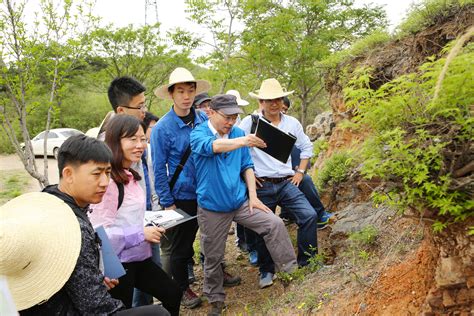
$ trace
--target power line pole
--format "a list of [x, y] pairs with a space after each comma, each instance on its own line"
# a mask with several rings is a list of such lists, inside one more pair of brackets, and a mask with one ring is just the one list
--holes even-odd
[[[148, 14], [150, 9], [150, 11], [154, 11], [155, 17], [155, 22], [153, 23], [157, 23], [159, 22], [158, 15], [158, 9], [157, 0], [145, 0], [145, 25], [148, 25]], [[150, 13], [153, 14], [152, 12]]]

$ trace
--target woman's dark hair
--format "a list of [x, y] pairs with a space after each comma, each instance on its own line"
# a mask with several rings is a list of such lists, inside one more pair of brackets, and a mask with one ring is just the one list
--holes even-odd
[[[108, 123], [105, 136], [105, 142], [111, 150], [113, 155], [113, 158], [111, 162], [112, 170], [111, 178], [117, 183], [128, 184], [129, 180], [123, 166], [123, 161], [124, 157], [121, 145], [121, 139], [125, 137], [130, 137], [136, 134], [139, 128], [143, 127], [141, 122], [136, 117], [124, 114], [115, 115]], [[135, 180], [139, 181], [141, 178], [139, 174], [131, 168], [128, 169], [132, 174]]]

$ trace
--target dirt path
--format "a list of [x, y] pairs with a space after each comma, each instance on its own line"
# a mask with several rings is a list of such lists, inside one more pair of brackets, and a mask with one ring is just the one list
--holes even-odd
[[[23, 165], [20, 159], [15, 155], [0, 155], [0, 172], [5, 171], [17, 171], [26, 175], [29, 175], [25, 170]], [[58, 183], [59, 176], [58, 174], [57, 161], [52, 158], [48, 158], [48, 174], [49, 182], [52, 184]], [[31, 177], [31, 180], [26, 192], [38, 191], [40, 188], [37, 180]], [[44, 161], [43, 158], [36, 158], [36, 163], [39, 171], [43, 172]]]

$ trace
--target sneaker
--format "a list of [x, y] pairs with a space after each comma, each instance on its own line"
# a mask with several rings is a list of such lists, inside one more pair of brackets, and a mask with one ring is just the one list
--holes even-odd
[[263, 272], [262, 274], [261, 272], [259, 284], [260, 289], [262, 289], [270, 286], [273, 285], [273, 281], [276, 277], [273, 273], [269, 272]]
[[249, 261], [251, 265], [256, 266], [257, 266], [258, 262], [258, 254], [256, 250], [252, 250], [254, 251], [249, 252]]
[[188, 268], [188, 280], [189, 284], [192, 284], [196, 282], [196, 280], [194, 272], [194, 268], [192, 263], [188, 263], [187, 270]]
[[225, 271], [223, 271], [224, 275], [223, 286], [226, 287], [231, 287], [239, 285], [241, 282], [241, 277], [237, 276], [233, 276], [227, 272]]
[[324, 212], [319, 220], [317, 224], [317, 229], [321, 230], [327, 227], [327, 223], [328, 224], [330, 219], [333, 215], [333, 213], [331, 213], [324, 211]]
[[198, 307], [202, 302], [201, 298], [196, 295], [190, 288], [187, 288], [183, 293], [183, 298], [182, 296], [181, 304], [187, 308], [192, 309]]
[[210, 316], [220, 316], [225, 308], [225, 306], [224, 302], [218, 301], [216, 302], [212, 302], [211, 305], [211, 309], [208, 313], [207, 315]]

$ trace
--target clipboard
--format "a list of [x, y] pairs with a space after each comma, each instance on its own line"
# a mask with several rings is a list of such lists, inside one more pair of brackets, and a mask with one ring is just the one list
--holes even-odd
[[282, 130], [268, 122], [260, 117], [257, 123], [256, 130], [255, 132], [256, 136], [264, 140], [267, 146], [266, 148], [255, 148], [263, 151], [269, 155], [285, 164], [288, 162], [289, 157], [296, 142], [297, 138], [293, 135]]
[[103, 264], [103, 272], [104, 276], [108, 277], [111, 279], [118, 279], [122, 276], [126, 274], [126, 272], [118, 257], [114, 251], [107, 235], [103, 226], [99, 226], [95, 228], [96, 232], [101, 241], [100, 254], [101, 252], [101, 264]]
[[166, 229], [169, 229], [179, 225], [190, 220], [197, 218], [197, 216], [192, 216], [180, 209], [175, 210], [157, 211], [146, 211], [144, 219], [144, 226], [152, 225], [156, 226], [160, 226]]

